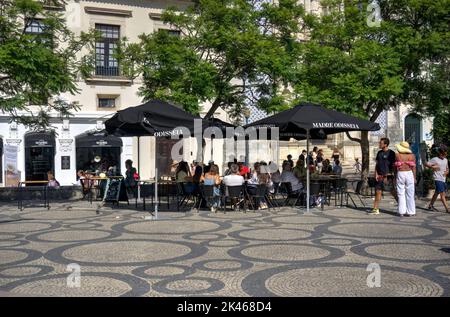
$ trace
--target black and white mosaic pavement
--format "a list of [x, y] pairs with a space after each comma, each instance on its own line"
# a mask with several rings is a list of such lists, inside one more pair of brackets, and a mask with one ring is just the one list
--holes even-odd
[[[372, 217], [360, 210], [328, 207], [324, 212], [314, 211], [307, 214], [291, 207], [275, 211], [212, 213], [207, 212], [161, 213], [165, 219], [153, 221], [143, 219], [144, 213], [129, 209], [101, 208], [99, 213], [86, 202], [75, 202], [69, 206], [65, 204], [53, 204], [51, 209], [28, 208], [21, 212], [11, 205], [0, 206], [0, 294], [32, 296], [319, 296], [450, 296], [450, 214], [427, 211], [421, 208], [426, 202], [419, 202], [418, 216], [409, 218], [400, 218], [388, 212]], [[371, 262], [380, 265], [380, 287], [368, 287], [367, 280], [372, 271], [366, 269]], [[80, 265], [80, 287], [69, 287], [72, 271], [67, 269], [70, 264]], [[387, 202], [384, 209], [392, 211], [395, 207]]]

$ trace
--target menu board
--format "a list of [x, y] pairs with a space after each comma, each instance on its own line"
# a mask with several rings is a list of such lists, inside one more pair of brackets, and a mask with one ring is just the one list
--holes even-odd
[[120, 201], [128, 201], [128, 198], [123, 178], [109, 178], [106, 187], [103, 201], [108, 202], [114, 202], [118, 203]]

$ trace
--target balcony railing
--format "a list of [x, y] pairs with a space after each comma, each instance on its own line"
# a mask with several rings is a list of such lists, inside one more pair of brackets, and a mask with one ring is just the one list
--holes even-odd
[[116, 77], [120, 76], [120, 72], [119, 67], [111, 67], [97, 66], [95, 70], [95, 75], [97, 76], [112, 77]]

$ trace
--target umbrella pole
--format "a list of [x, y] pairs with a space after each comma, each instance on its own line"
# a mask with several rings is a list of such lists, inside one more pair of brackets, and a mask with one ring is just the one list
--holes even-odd
[[306, 211], [309, 212], [310, 208], [309, 204], [310, 198], [310, 172], [308, 159], [309, 155], [309, 129], [307, 129], [307, 145], [306, 143], [307, 151], [307, 174], [306, 184], [307, 188], [306, 203]]
[[155, 214], [155, 218], [157, 221], [158, 217], [158, 168], [155, 168], [155, 210], [154, 208]]
[[[141, 174], [140, 173], [140, 136], [138, 136], [137, 139], [138, 143], [137, 146], [137, 150], [138, 164], [137, 168], [138, 166], [138, 172], [139, 178]], [[141, 200], [140, 193], [140, 186], [138, 186], [138, 194], [137, 192], [138, 197], [137, 198], [139, 202]]]

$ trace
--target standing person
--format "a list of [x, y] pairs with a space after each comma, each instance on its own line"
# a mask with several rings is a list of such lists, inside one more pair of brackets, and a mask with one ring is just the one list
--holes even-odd
[[[375, 215], [379, 214], [379, 202], [380, 202], [385, 183], [389, 181], [392, 182], [392, 175], [394, 167], [396, 157], [395, 152], [389, 149], [389, 144], [390, 142], [388, 138], [381, 138], [379, 142], [379, 147], [380, 151], [377, 153], [375, 170], [376, 190], [375, 200], [373, 209], [368, 214]], [[392, 193], [396, 199], [396, 197], [393, 186], [392, 187]]]
[[340, 155], [340, 153], [337, 147], [334, 147], [334, 149], [332, 155], [333, 160], [335, 163], [338, 159], [339, 161]]
[[355, 170], [355, 174], [360, 174], [361, 172], [361, 163], [360, 163], [358, 158], [355, 158], [355, 164], [353, 166]]
[[320, 175], [322, 172], [324, 158], [323, 151], [324, 150], [320, 149], [317, 154], [316, 161], [317, 170]]
[[137, 187], [137, 183], [138, 177], [137, 170], [131, 165], [133, 164], [132, 160], [128, 159], [125, 163], [126, 170], [125, 175], [125, 181], [124, 179], [126, 190], [127, 188], [127, 193], [134, 196], [135, 195], [135, 191]]
[[398, 212], [400, 217], [407, 216], [415, 216], [416, 212], [415, 203], [415, 194], [416, 172], [416, 159], [410, 148], [409, 142], [402, 142], [396, 145], [397, 151], [395, 164], [396, 172], [396, 185], [398, 201]]
[[304, 164], [304, 167], [308, 166], [307, 165], [307, 156], [308, 158], [307, 152], [304, 148], [303, 150], [300, 156], [299, 155], [299, 160], [302, 159]]
[[291, 166], [291, 168], [294, 168], [294, 161], [292, 160], [292, 156], [290, 153], [287, 157], [287, 160]]
[[435, 192], [428, 206], [428, 209], [431, 210], [435, 209], [433, 205], [436, 200], [438, 195], [439, 195], [443, 204], [445, 208], [446, 212], [450, 212], [445, 196], [447, 188], [446, 187], [446, 178], [449, 172], [448, 162], [447, 158], [447, 150], [444, 148], [440, 148], [438, 151], [438, 156], [433, 158], [428, 162], [424, 165], [433, 169], [433, 177], [435, 181]]

